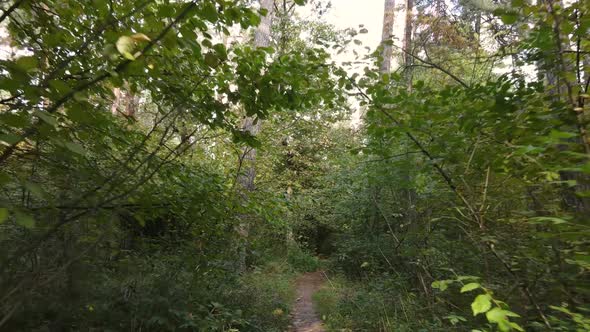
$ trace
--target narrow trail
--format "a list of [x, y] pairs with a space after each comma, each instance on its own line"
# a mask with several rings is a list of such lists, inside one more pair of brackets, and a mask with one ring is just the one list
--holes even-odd
[[316, 312], [313, 305], [312, 296], [322, 285], [326, 281], [321, 271], [317, 271], [304, 274], [297, 281], [297, 299], [294, 306], [292, 317], [293, 317], [292, 332], [324, 332], [326, 331], [320, 318]]

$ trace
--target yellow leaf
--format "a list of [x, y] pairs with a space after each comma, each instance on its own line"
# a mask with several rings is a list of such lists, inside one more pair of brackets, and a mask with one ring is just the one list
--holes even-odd
[[136, 41], [151, 41], [151, 39], [146, 35], [142, 33], [138, 33], [131, 35], [131, 38]]
[[123, 52], [122, 54], [126, 59], [130, 60], [134, 60], [136, 59], [135, 56], [128, 52]]

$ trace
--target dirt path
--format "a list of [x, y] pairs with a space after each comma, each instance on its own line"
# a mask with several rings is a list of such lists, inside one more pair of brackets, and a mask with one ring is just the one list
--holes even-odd
[[303, 274], [297, 281], [297, 299], [294, 305], [292, 317], [293, 317], [292, 332], [325, 332], [322, 322], [315, 310], [313, 306], [312, 296], [322, 285], [325, 281], [324, 274], [320, 271]]

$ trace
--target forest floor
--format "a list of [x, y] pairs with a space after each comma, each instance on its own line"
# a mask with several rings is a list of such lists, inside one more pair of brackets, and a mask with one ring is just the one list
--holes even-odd
[[319, 290], [325, 281], [325, 277], [321, 271], [307, 273], [298, 278], [296, 283], [297, 287], [297, 298], [293, 309], [292, 318], [293, 316], [292, 332], [324, 332], [326, 331], [321, 320], [316, 311], [313, 304], [312, 297], [315, 292]]

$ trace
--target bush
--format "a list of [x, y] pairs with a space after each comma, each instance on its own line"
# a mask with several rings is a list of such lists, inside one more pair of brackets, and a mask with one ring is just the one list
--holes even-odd
[[320, 267], [320, 262], [318, 258], [314, 256], [300, 248], [296, 246], [291, 246], [288, 251], [288, 262], [296, 271], [303, 272], [312, 272], [318, 270]]

